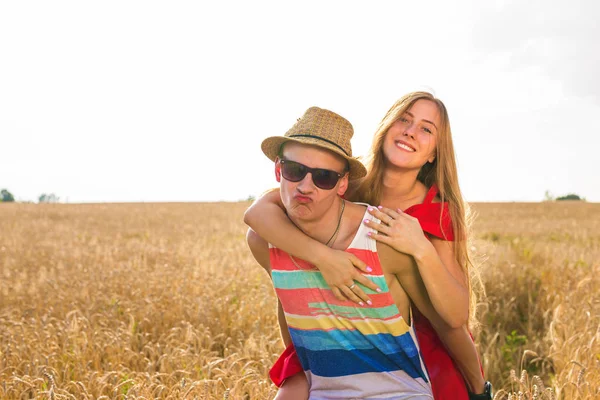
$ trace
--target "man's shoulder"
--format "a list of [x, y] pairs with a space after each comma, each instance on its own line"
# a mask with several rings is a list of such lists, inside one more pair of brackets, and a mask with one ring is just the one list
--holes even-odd
[[348, 205], [352, 205], [352, 206], [365, 208], [370, 206], [370, 204], [362, 202], [355, 202], [348, 200], [344, 200], [346, 201]]
[[247, 233], [246, 238], [247, 243], [254, 257], [259, 264], [268, 271], [270, 270], [270, 265], [269, 246], [268, 242], [251, 229], [248, 229]]
[[354, 202], [353, 202], [346, 200], [346, 209], [348, 213], [356, 217], [357, 215], [361, 215], [362, 216], [370, 205], [366, 203]]

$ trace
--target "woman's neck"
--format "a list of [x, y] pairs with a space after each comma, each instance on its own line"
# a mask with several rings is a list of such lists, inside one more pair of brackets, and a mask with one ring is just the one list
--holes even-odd
[[426, 188], [421, 182], [417, 180], [418, 170], [393, 170], [388, 168], [384, 171], [383, 182], [383, 187], [381, 199], [382, 205], [392, 208], [406, 208], [407, 204], [413, 205], [422, 201], [425, 194]]

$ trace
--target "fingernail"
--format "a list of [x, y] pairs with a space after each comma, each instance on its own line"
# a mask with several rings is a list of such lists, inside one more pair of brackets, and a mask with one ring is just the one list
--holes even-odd
[[378, 209], [382, 209], [384, 207], [382, 206], [378, 206]]
[[374, 207], [370, 206], [368, 207], [368, 211], [373, 211], [374, 209]]
[[366, 269], [367, 272], [372, 272], [372, 268], [369, 266], [367, 266]]
[[365, 220], [362, 222], [367, 223], [369, 222], [369, 219], [363, 219]]
[[379, 288], [377, 288], [376, 291], [380, 293], [383, 291]]
[[372, 232], [368, 232], [367, 235], [367, 236], [371, 236], [372, 234]]
[[370, 299], [369, 301], [368, 299], [367, 304], [372, 305], [372, 301]]
[[359, 303], [360, 306], [364, 306], [364, 304], [362, 301], [360, 302]]

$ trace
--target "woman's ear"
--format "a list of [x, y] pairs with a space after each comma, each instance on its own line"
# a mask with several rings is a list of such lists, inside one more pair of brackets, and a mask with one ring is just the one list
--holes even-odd
[[436, 157], [436, 155], [434, 151], [433, 153], [428, 160], [428, 163], [433, 163], [435, 161]]

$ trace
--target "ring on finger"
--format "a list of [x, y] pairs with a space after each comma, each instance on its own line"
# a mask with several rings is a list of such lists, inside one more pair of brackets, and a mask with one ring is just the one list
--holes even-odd
[[356, 285], [354, 282], [352, 285], [348, 286], [348, 287], [351, 291]]

